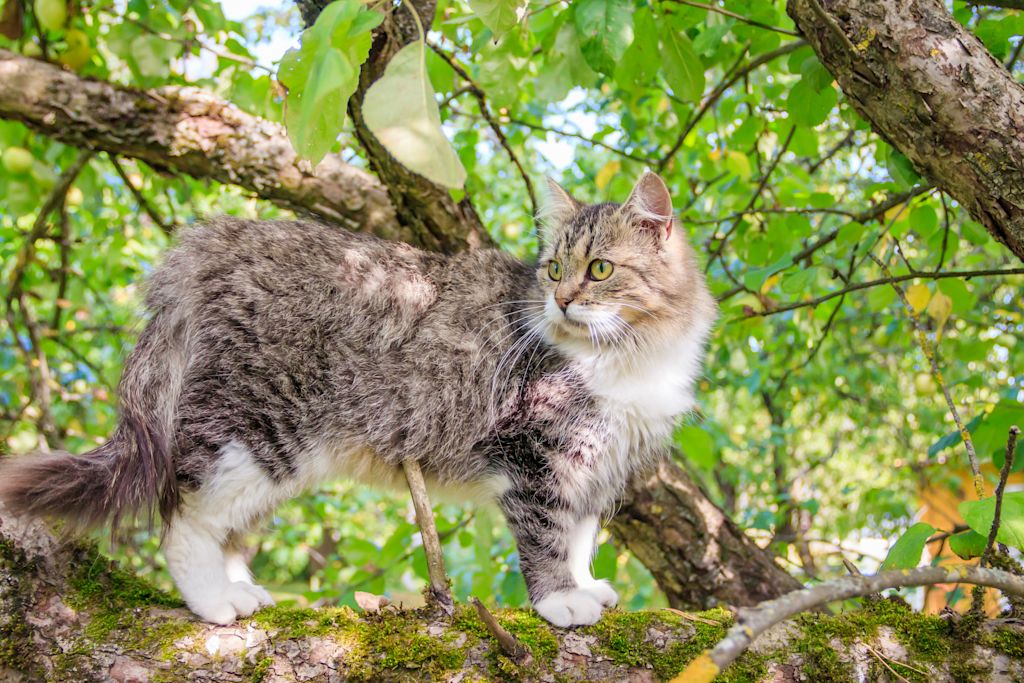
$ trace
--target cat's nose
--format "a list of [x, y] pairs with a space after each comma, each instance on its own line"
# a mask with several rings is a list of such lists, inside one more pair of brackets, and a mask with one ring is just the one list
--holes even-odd
[[555, 301], [558, 306], [564, 313], [571, 302], [573, 297], [563, 297], [555, 296]]

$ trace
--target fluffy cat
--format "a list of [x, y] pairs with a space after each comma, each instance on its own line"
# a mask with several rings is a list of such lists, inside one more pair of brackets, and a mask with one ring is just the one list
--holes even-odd
[[601, 515], [609, 512], [629, 477], [662, 457], [677, 419], [693, 406], [693, 386], [717, 308], [683, 232], [673, 223], [670, 193], [658, 175], [646, 173], [623, 204], [581, 205], [553, 182], [538, 265], [529, 265], [495, 249], [446, 256], [309, 221], [261, 222], [224, 218], [187, 230], [150, 281], [146, 302], [151, 316], [124, 368], [118, 426], [108, 442], [85, 455], [39, 454], [5, 460], [0, 468], [0, 499], [15, 512], [63, 517], [80, 527], [95, 526], [158, 508], [164, 522], [163, 548], [170, 572], [190, 609], [204, 620], [225, 625], [273, 602], [266, 590], [254, 584], [237, 542], [281, 502], [328, 479], [347, 476], [376, 485], [402, 486], [401, 461], [416, 458], [433, 487], [491, 499], [502, 509], [515, 538], [530, 599], [538, 614], [559, 627], [594, 623], [618, 598], [609, 583], [593, 579], [590, 566]]

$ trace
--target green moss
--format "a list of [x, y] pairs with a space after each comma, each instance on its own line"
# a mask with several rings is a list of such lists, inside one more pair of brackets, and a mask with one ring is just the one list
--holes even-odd
[[[733, 621], [732, 614], [722, 608], [694, 614], [695, 619], [691, 620], [670, 612], [608, 612], [600, 622], [581, 631], [597, 637], [597, 650], [617, 664], [628, 666], [651, 666], [659, 679], [666, 680], [676, 675], [701, 653], [713, 647], [725, 634]], [[767, 672], [765, 657], [747, 652], [716, 680], [733, 683], [760, 680]], [[685, 637], [684, 641], [674, 643], [664, 650], [657, 647], [648, 636], [651, 627], [675, 632]]]
[[10, 592], [10, 599], [4, 607], [0, 628], [0, 668], [6, 668], [24, 673], [30, 678], [42, 678], [42, 670], [35, 660], [34, 651], [31, 640], [31, 630], [26, 620], [30, 605], [24, 601], [31, 591], [22, 589], [21, 581], [34, 570], [35, 563], [27, 558], [24, 552], [5, 539], [0, 537], [0, 568], [8, 572], [15, 583]]
[[949, 672], [952, 679], [957, 683], [973, 683], [982, 679], [986, 674], [990, 673], [992, 668], [990, 664], [985, 664], [973, 658], [964, 660], [954, 659], [950, 661], [949, 668]]
[[998, 628], [987, 634], [982, 639], [982, 643], [986, 646], [991, 648], [1014, 659], [1024, 659], [1024, 633], [1016, 629], [1008, 628]]
[[261, 610], [253, 616], [252, 621], [262, 628], [275, 630], [286, 638], [297, 638], [319, 636], [334, 632], [350, 630], [359, 617], [348, 607], [315, 609], [280, 606], [272, 606]]
[[558, 652], [559, 642], [548, 623], [532, 610], [507, 610], [497, 610], [495, 617], [501, 625], [524, 644], [530, 648], [536, 663], [543, 664], [555, 658]]
[[264, 657], [253, 662], [246, 661], [241, 673], [243, 680], [249, 683], [261, 683], [269, 672], [273, 665], [273, 657]]
[[463, 642], [457, 645], [461, 632], [448, 629], [439, 636], [429, 635], [423, 628], [423, 612], [396, 613], [388, 611], [361, 617], [348, 608], [319, 610], [273, 607], [261, 611], [252, 618], [254, 623], [287, 638], [322, 636], [338, 640], [350, 648], [344, 664], [348, 667], [346, 677], [350, 680], [379, 680], [389, 672], [400, 678], [412, 671], [426, 680], [440, 679], [462, 667], [468, 647], [480, 640], [474, 635], [466, 634]]

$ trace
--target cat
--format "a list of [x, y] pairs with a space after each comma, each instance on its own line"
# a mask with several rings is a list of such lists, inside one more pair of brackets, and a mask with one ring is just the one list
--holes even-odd
[[534, 266], [499, 250], [483, 249], [447, 256], [310, 221], [252, 221], [223, 217], [187, 230], [150, 279], [145, 302], [151, 317], [126, 362], [120, 386], [120, 419], [111, 439], [86, 455], [42, 454], [4, 459], [0, 465], [0, 500], [14, 512], [61, 517], [80, 529], [119, 522], [146, 512], [163, 517], [163, 550], [170, 573], [189, 608], [205, 621], [227, 625], [274, 601], [253, 581], [240, 546], [241, 538], [282, 502], [330, 478], [349, 477], [380, 486], [401, 487], [403, 460], [418, 460], [431, 486], [496, 502], [511, 528], [532, 607], [549, 622], [562, 627], [595, 623], [619, 598], [607, 581], [594, 579], [590, 567], [601, 517], [611, 510], [629, 478], [665, 456], [675, 423], [694, 405], [694, 386], [718, 307], [674, 214], [669, 192], [660, 176], [647, 172], [624, 203], [581, 204], [553, 181], [541, 229], [542, 249]]

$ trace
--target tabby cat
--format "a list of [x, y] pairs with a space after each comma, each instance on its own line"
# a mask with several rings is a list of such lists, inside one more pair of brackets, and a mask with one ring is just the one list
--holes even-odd
[[535, 611], [558, 627], [592, 623], [618, 601], [616, 591], [589, 570], [601, 517], [610, 511], [630, 476], [662, 458], [678, 418], [692, 408], [705, 342], [718, 312], [686, 237], [673, 219], [670, 194], [658, 175], [646, 173], [624, 203], [581, 204], [552, 182], [538, 265], [526, 264], [501, 251], [483, 249], [447, 256], [310, 221], [269, 222], [222, 218], [187, 230], [150, 281], [146, 302], [151, 316], [126, 364], [120, 387], [120, 421], [109, 441], [85, 455], [38, 454], [4, 460], [0, 474], [0, 499], [15, 512], [63, 517], [79, 528], [110, 524], [158, 508], [164, 522], [163, 549], [170, 572], [190, 609], [206, 621], [225, 625], [273, 602], [267, 591], [254, 583], [238, 543], [281, 502], [332, 478], [349, 477], [380, 486], [403, 486], [402, 461], [418, 459], [432, 489], [494, 501], [500, 507], [517, 542], [522, 573]]

